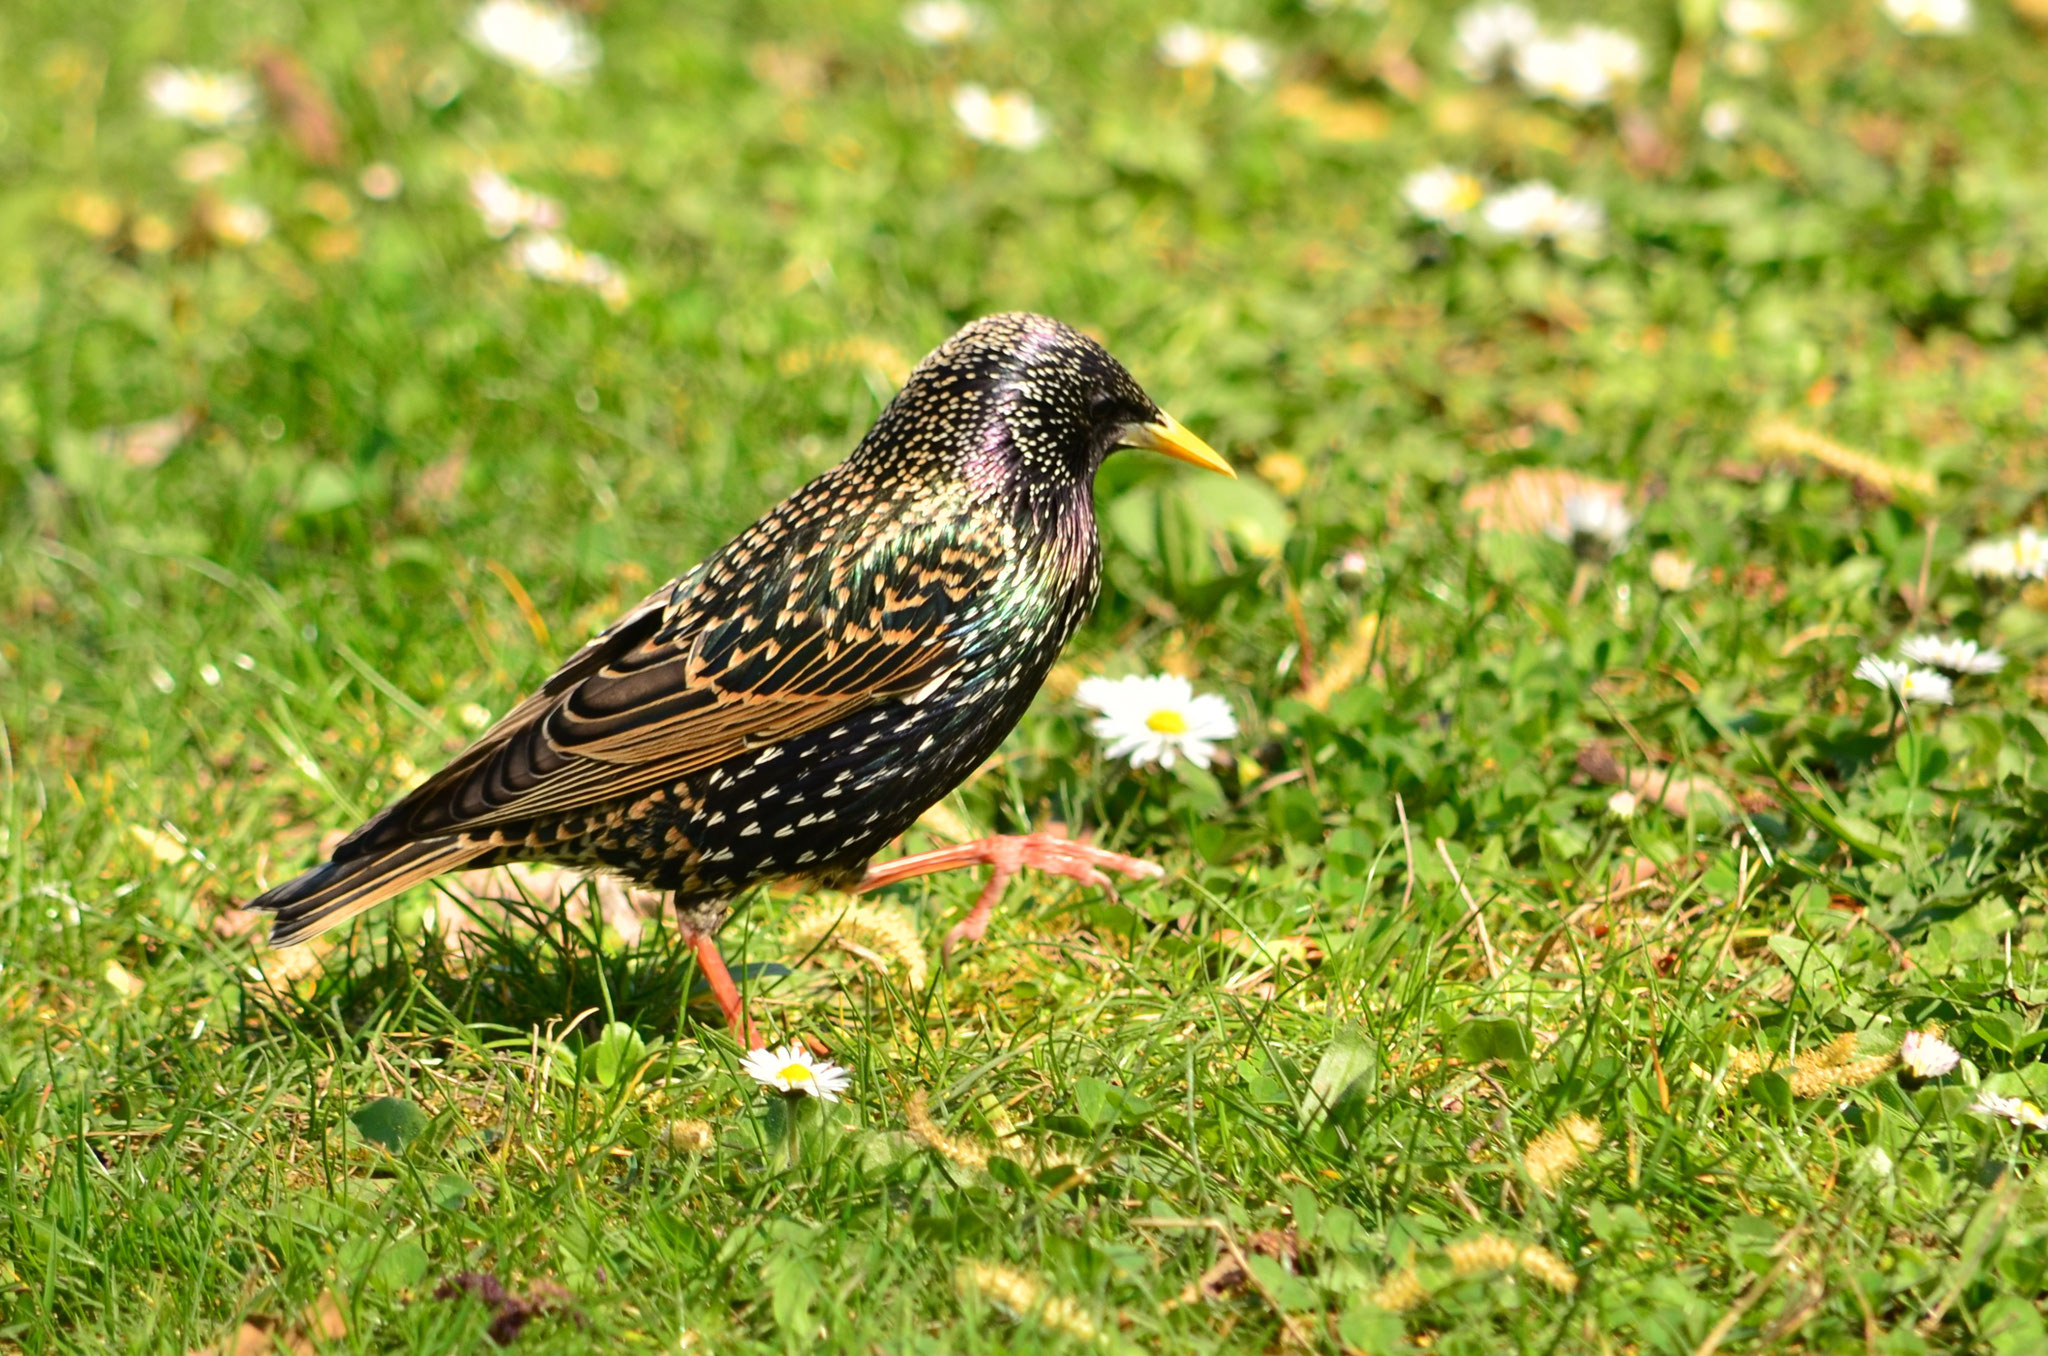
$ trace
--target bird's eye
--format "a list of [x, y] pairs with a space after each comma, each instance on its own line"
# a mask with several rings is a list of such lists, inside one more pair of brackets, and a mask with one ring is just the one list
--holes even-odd
[[1130, 421], [1130, 413], [1126, 403], [1110, 391], [1097, 391], [1090, 394], [1088, 402], [1090, 424], [1098, 429], [1113, 425], [1120, 426]]

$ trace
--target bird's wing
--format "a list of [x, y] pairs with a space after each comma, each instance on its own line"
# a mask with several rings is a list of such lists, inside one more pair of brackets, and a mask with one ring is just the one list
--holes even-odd
[[336, 850], [335, 861], [410, 839], [490, 830], [610, 802], [828, 725], [883, 700], [920, 700], [952, 671], [960, 655], [960, 622], [977, 588], [974, 564], [948, 549], [943, 560], [896, 559], [897, 568], [836, 593], [840, 606], [818, 606], [815, 582], [792, 581], [736, 607], [722, 590], [689, 580], [655, 595], [587, 647], [447, 767], [371, 821]]

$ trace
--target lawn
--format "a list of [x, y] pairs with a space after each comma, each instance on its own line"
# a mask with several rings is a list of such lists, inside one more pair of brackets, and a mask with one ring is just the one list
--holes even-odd
[[[2039, 0], [1543, 5], [1540, 36], [1416, 0], [928, 6], [591, 0], [569, 17], [370, 0], [318, 5], [18, 1], [0, 17], [0, 1351], [613, 1351], [2034, 1352], [2048, 1349], [2048, 1065], [2048, 280], [2048, 7]], [[1133, 452], [1102, 472], [1103, 601], [1004, 750], [907, 836], [906, 849], [1056, 822], [1169, 869], [1120, 893], [1020, 878], [985, 941], [942, 964], [938, 943], [978, 890], [973, 872], [920, 880], [867, 899], [749, 895], [723, 941], [774, 1037], [808, 1037], [852, 1074], [843, 1101], [789, 1100], [750, 1079], [672, 930], [617, 892], [532, 874], [422, 888], [309, 947], [273, 952], [236, 908], [456, 751], [582, 640], [850, 450], [919, 356], [975, 315], [1019, 308], [1082, 325], [1242, 472], [1236, 483]], [[1111, 758], [1076, 694], [1083, 679], [1158, 673], [1227, 699], [1239, 731], [1206, 767]]]

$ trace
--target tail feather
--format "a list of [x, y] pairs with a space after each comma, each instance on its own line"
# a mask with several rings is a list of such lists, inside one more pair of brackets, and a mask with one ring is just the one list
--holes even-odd
[[490, 849], [451, 839], [431, 839], [398, 844], [386, 851], [344, 861], [330, 861], [268, 891], [245, 907], [276, 914], [269, 938], [271, 945], [281, 946], [306, 941], [418, 883], [462, 865]]

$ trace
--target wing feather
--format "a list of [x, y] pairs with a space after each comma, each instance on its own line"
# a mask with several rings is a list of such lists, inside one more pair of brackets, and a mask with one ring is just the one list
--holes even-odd
[[364, 826], [336, 851], [336, 860], [407, 838], [487, 833], [617, 800], [835, 723], [880, 701], [922, 699], [960, 662], [956, 624], [970, 608], [974, 591], [914, 584], [897, 569], [825, 607], [815, 578], [784, 574], [781, 596], [747, 596], [742, 582], [704, 568], [656, 593], [590, 644], [442, 771]]

